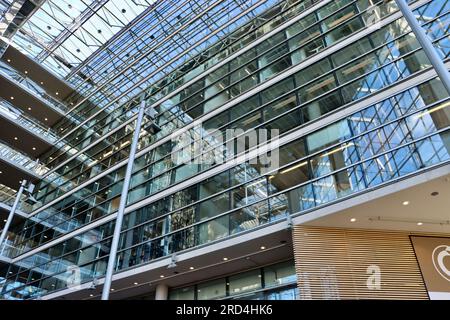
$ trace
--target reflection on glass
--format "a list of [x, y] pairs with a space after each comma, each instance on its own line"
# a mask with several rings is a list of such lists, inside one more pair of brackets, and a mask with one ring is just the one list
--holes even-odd
[[230, 295], [245, 293], [245, 292], [252, 291], [262, 288], [261, 275], [260, 270], [255, 270], [241, 274], [237, 274], [239, 275], [229, 277], [229, 289]]
[[219, 298], [227, 296], [226, 295], [226, 283], [224, 279], [219, 279], [219, 280], [208, 282], [204, 284], [199, 284], [197, 287], [197, 299], [200, 300], [207, 300]]

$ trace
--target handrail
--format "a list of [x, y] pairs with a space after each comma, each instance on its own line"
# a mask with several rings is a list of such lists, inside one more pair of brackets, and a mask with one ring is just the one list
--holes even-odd
[[42, 164], [37, 160], [33, 160], [24, 154], [18, 151], [13, 149], [5, 144], [0, 142], [0, 158], [8, 160], [19, 166], [24, 168], [30, 171], [38, 176], [41, 176], [50, 170]]
[[56, 134], [50, 127], [46, 128], [41, 124], [26, 117], [19, 111], [15, 108], [7, 101], [1, 98], [0, 97], [0, 109], [3, 108], [7, 112], [3, 112], [0, 110], [0, 114], [4, 113], [5, 117], [18, 124], [22, 127], [32, 132], [41, 138], [43, 138], [51, 144], [55, 144], [59, 138]]

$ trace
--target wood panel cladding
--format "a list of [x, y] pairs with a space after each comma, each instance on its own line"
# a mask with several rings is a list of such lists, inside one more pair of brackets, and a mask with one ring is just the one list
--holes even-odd
[[428, 295], [408, 233], [398, 232], [366, 230], [295, 226], [293, 233], [294, 252], [300, 295], [300, 299], [428, 299]]

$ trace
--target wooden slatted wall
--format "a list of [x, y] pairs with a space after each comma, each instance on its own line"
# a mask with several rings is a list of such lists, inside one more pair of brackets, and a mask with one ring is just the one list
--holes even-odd
[[423, 280], [408, 233], [383, 231], [295, 226], [293, 234], [295, 260], [301, 299], [429, 299]]

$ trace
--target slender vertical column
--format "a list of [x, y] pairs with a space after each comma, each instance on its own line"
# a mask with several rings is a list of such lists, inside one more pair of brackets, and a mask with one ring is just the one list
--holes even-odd
[[168, 286], [164, 284], [160, 283], [162, 284], [158, 284], [156, 288], [155, 299], [156, 300], [168, 300]]
[[145, 109], [146, 103], [143, 95], [142, 94], [136, 124], [131, 147], [122, 189], [118, 211], [115, 223], [115, 226], [108, 262], [102, 294], [102, 300], [109, 300], [112, 279], [116, 259], [124, 213], [126, 205], [133, 166], [135, 158], [140, 131]]
[[447, 69], [444, 63], [438, 54], [432, 42], [426, 34], [424, 30], [421, 26], [419, 22], [414, 15], [406, 0], [396, 0], [397, 5], [411, 28], [417, 39], [431, 63], [442, 82], [449, 94], [450, 94], [450, 74]]
[[26, 180], [23, 180], [20, 187], [18, 191], [13, 205], [8, 216], [7, 221], [2, 231], [0, 238], [0, 248], [5, 238], [11, 224], [14, 216], [22, 194], [24, 189], [27, 182]]

